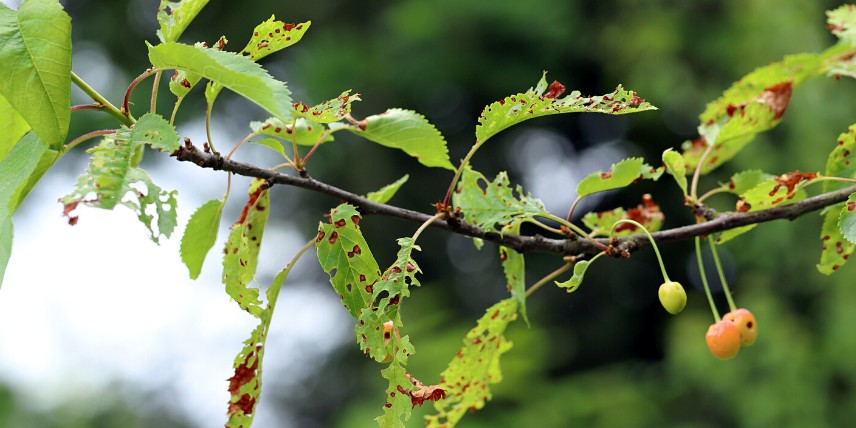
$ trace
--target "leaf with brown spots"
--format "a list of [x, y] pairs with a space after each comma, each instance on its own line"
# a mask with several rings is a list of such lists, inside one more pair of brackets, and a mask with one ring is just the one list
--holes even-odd
[[157, 35], [161, 42], [176, 42], [186, 28], [204, 7], [208, 2], [208, 0], [161, 0], [158, 10], [157, 16], [157, 20], [160, 26]]
[[227, 294], [238, 303], [241, 308], [258, 317], [262, 309], [258, 288], [248, 286], [254, 278], [258, 260], [258, 256], [265, 226], [269, 214], [270, 196], [266, 181], [261, 179], [254, 179], [251, 183], [249, 190], [249, 198], [242, 211], [240, 218], [232, 227], [224, 249], [222, 280], [225, 286]]
[[839, 221], [845, 210], [846, 203], [841, 203], [833, 206], [825, 212], [823, 224], [820, 235], [821, 243], [821, 254], [819, 262], [816, 266], [819, 272], [825, 275], [829, 275], [841, 268], [846, 262], [854, 251], [855, 245], [847, 240], [843, 235], [839, 226]]
[[635, 92], [626, 90], [620, 85], [611, 93], [600, 96], [584, 96], [578, 91], [574, 91], [562, 98], [557, 98], [566, 90], [562, 84], [556, 81], [548, 87], [545, 72], [536, 86], [524, 92], [506, 97], [485, 107], [478, 120], [476, 131], [477, 145], [481, 145], [494, 135], [509, 127], [533, 118], [550, 115], [572, 113], [589, 112], [616, 115], [652, 110], [657, 110], [654, 106], [637, 96]]
[[463, 341], [463, 346], [457, 353], [441, 375], [441, 380], [438, 386], [445, 391], [447, 398], [436, 402], [434, 406], [437, 413], [426, 418], [427, 427], [453, 427], [469, 411], [473, 411], [483, 408], [492, 397], [489, 385], [501, 382], [500, 359], [501, 355], [511, 349], [512, 345], [504, 336], [507, 326], [516, 319], [517, 301], [513, 299], [506, 299], [490, 307], [482, 318], [478, 320], [477, 326], [467, 333]]
[[[274, 118], [270, 118], [263, 122], [254, 121], [249, 124], [255, 135], [265, 135], [275, 137], [284, 141], [290, 146], [292, 142], [305, 146], [313, 146], [317, 143], [323, 143], [333, 141], [334, 137], [328, 133], [326, 133], [327, 129], [322, 124], [315, 123], [303, 118], [298, 118], [292, 123], [285, 124], [280, 119]], [[284, 156], [285, 152], [273, 147], [272, 147]]]
[[828, 20], [828, 29], [836, 36], [844, 42], [851, 45], [856, 45], [856, 8], [852, 5], [843, 5], [835, 9], [827, 12]]
[[466, 221], [477, 225], [482, 228], [493, 230], [498, 227], [507, 231], [524, 221], [539, 216], [545, 216], [549, 215], [541, 201], [524, 192], [519, 184], [515, 189], [511, 189], [507, 173], [501, 171], [492, 182], [487, 180], [485, 176], [478, 172], [471, 169], [468, 164], [464, 170], [457, 187], [457, 191], [453, 193], [452, 198], [453, 206], [460, 209]]
[[298, 24], [291, 24], [280, 21], [276, 21], [273, 14], [269, 19], [256, 26], [252, 36], [245, 48], [240, 53], [254, 61], [257, 61], [262, 58], [292, 45], [301, 40], [303, 36], [311, 25], [310, 21]]
[[611, 166], [607, 172], [599, 171], [593, 173], [581, 180], [577, 187], [577, 192], [580, 198], [591, 194], [625, 187], [641, 179], [650, 179], [657, 180], [664, 173], [664, 168], [654, 168], [644, 162], [642, 158], [627, 158]]
[[844, 204], [838, 220], [838, 226], [843, 237], [852, 244], [856, 244], [856, 193], [852, 193]]
[[361, 310], [369, 306], [375, 283], [380, 276], [380, 269], [358, 226], [360, 215], [353, 205], [343, 204], [331, 210], [329, 223], [321, 223], [316, 241], [317, 256], [323, 270], [329, 274], [332, 286], [346, 308], [354, 318], [359, 318]]
[[[654, 202], [650, 194], [645, 194], [641, 204], [634, 208], [627, 210], [620, 208], [602, 212], [591, 212], [586, 214], [582, 219], [583, 223], [591, 230], [593, 236], [609, 236], [614, 224], [620, 220], [626, 219], [633, 220], [640, 223], [644, 226], [651, 232], [659, 231], [662, 227], [664, 216], [658, 204]], [[643, 233], [635, 225], [627, 223], [623, 223], [616, 226], [614, 236], [626, 236], [638, 233]]]
[[350, 94], [351, 90], [346, 90], [335, 98], [311, 107], [299, 101], [293, 105], [294, 109], [293, 114], [296, 117], [303, 117], [310, 121], [321, 124], [325, 124], [335, 122], [344, 119], [351, 111], [351, 104], [355, 101], [361, 101], [359, 94]]
[[[839, 135], [836, 145], [829, 154], [824, 175], [832, 177], [856, 178], [856, 124], [850, 126], [847, 131]], [[850, 184], [839, 181], [827, 180], [823, 182], [823, 191], [828, 192], [846, 187]]]
[[[500, 259], [506, 279], [506, 286], [507, 290], [518, 303], [519, 311], [525, 322], [529, 325], [526, 309], [525, 259], [523, 254], [514, 249], [500, 245], [499, 251], [500, 255]], [[513, 228], [504, 230], [514, 234], [520, 234], [520, 225], [518, 224]]]

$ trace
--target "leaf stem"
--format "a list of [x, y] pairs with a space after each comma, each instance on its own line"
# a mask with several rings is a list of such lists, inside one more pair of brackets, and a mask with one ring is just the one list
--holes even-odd
[[427, 220], [421, 224], [412, 237], [414, 243], [421, 233], [430, 225], [436, 221], [445, 217], [447, 213], [441, 212], [435, 214]]
[[721, 265], [717, 250], [711, 235], [708, 235], [707, 240], [708, 240], [720, 281], [722, 286], [731, 311], [736, 311], [737, 308], [734, 302]]
[[716, 323], [722, 320], [715, 305], [709, 286], [706, 276], [702, 259], [700, 241], [700, 237], [697, 236], [694, 238], [699, 272], [705, 292], [708, 301], [714, 317]]
[[[313, 237], [298, 251], [292, 259], [280, 273], [287, 276], [296, 263], [303, 255], [307, 251], [315, 246], [315, 238]], [[272, 318], [273, 314], [273, 310], [275, 307], [279, 292], [280, 292], [282, 283], [273, 290], [269, 289], [267, 293], [268, 299], [268, 309]]]
[[210, 148], [213, 153], [217, 153], [217, 152], [214, 146], [211, 131], [211, 115], [213, 107], [213, 103], [208, 103], [208, 106], [206, 110], [205, 123], [205, 129], [208, 142]]
[[123, 101], [123, 110], [125, 114], [130, 118], [132, 118], [129, 108], [129, 99], [132, 92], [138, 84], [150, 76], [158, 73], [162, 71], [162, 69], [154, 68], [149, 68], [130, 83], [126, 91]]
[[663, 260], [655, 241], [650, 232], [641, 224], [633, 220], [626, 219], [622, 219], [615, 222], [611, 230], [611, 235], [614, 235], [615, 228], [618, 224], [623, 223], [627, 223], [632, 224], [641, 229], [647, 236], [650, 241], [653, 248], [655, 252], [665, 282], [669, 282], [671, 281], [668, 276], [665, 268]]
[[152, 92], [150, 106], [150, 113], [156, 113], [158, 91], [159, 91], [160, 80], [162, 75], [162, 71], [158, 71], [155, 75], [152, 88]]
[[714, 144], [709, 144], [706, 149], [700, 158], [694, 172], [691, 183], [690, 196], [692, 200], [696, 200], [698, 180], [701, 173], [701, 169], [704, 162], [714, 146]]
[[174, 125], [174, 123], [175, 117], [180, 106], [184, 98], [185, 97], [178, 97], [174, 105], [169, 121], [170, 125]]
[[[230, 159], [231, 157], [237, 149], [250, 139], [257, 135], [254, 131], [246, 136], [235, 145], [227, 155], [224, 159]], [[210, 146], [210, 141], [209, 144]]]
[[109, 129], [107, 130], [99, 130], [90, 132], [82, 135], [74, 139], [68, 143], [63, 146], [63, 152], [66, 152], [72, 149], [81, 143], [93, 138], [104, 135], [114, 134], [117, 131], [114, 129]]
[[86, 110], [102, 110], [106, 107], [98, 103], [94, 103], [92, 104], [76, 105], [71, 107], [71, 112], [81, 111]]
[[587, 238], [591, 243], [602, 250], [606, 250], [608, 247], [594, 239], [591, 235], [587, 233], [579, 227], [568, 221], [552, 214], [550, 214], [545, 217], [552, 220], [553, 220], [563, 225], [572, 231], [583, 237]]
[[471, 158], [480, 146], [478, 142], [473, 145], [462, 161], [459, 167], [456, 171], [445, 196], [443, 200], [443, 206], [448, 206], [450, 199], [452, 193], [461, 175], [463, 170], [469, 162]]
[[71, 74], [71, 80], [74, 84], [95, 101], [103, 106], [109, 114], [113, 116], [126, 126], [130, 126], [134, 124], [135, 120], [125, 115], [117, 108], [94, 89], [90, 86], [72, 71]]
[[[575, 264], [567, 261], [564, 265], [542, 278], [531, 286], [525, 291], [525, 297], [527, 298], [530, 296], [545, 284], [549, 282], [568, 270]], [[604, 254], [600, 253], [599, 255]]]
[[700, 203], [702, 202], [708, 198], [716, 194], [723, 193], [728, 191], [729, 190], [724, 187], [717, 187], [708, 191], [696, 200]]
[[577, 196], [577, 197], [573, 202], [569, 210], [567, 217], [567, 221], [570, 222], [571, 220], [572, 215], [580, 201], [582, 200], [583, 196]]

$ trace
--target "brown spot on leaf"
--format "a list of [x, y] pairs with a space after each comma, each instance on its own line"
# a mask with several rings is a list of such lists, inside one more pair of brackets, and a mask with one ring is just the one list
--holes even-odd
[[855, 209], [856, 211], [856, 202], [848, 202], [846, 206], [848, 211], [853, 212]]
[[346, 226], [346, 222], [344, 219], [340, 219], [333, 224], [338, 228]]
[[564, 85], [559, 82], [554, 80], [550, 85], [547, 91], [543, 98], [551, 99], [555, 99], [562, 95], [565, 92], [566, 88]]
[[756, 99], [760, 102], [766, 103], [774, 111], [774, 120], [777, 120], [781, 118], [785, 112], [790, 100], [792, 92], [792, 81], [786, 81], [766, 88]]
[[335, 231], [334, 231], [330, 234], [330, 239], [329, 237], [328, 241], [331, 245], [336, 243], [338, 237], [338, 233]]
[[316, 243], [320, 243], [324, 238], [326, 234], [323, 230], [319, 230], [319, 232], [316, 239]]

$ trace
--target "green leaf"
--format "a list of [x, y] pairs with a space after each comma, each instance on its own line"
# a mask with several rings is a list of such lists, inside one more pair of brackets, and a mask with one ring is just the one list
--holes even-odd
[[309, 121], [303, 118], [297, 118], [294, 123], [294, 127], [290, 122], [287, 124], [276, 118], [270, 118], [264, 122], [253, 121], [249, 124], [254, 133], [261, 135], [267, 135], [276, 137], [285, 141], [290, 145], [294, 140], [298, 145], [309, 146], [313, 146], [320, 141], [321, 143], [333, 141], [334, 137], [330, 134], [325, 134], [326, 129], [323, 125]]
[[359, 94], [350, 95], [351, 90], [347, 90], [334, 99], [326, 101], [318, 105], [311, 107], [301, 102], [296, 103], [294, 106], [293, 115], [303, 117], [315, 123], [331, 123], [344, 119], [351, 111], [351, 104], [355, 101], [361, 101]]
[[2, 281], [11, 252], [13, 232], [12, 217], [23, 200], [36, 183], [57, 158], [57, 152], [49, 149], [34, 132], [29, 132], [14, 145], [4, 158], [0, 159], [0, 214], [0, 286]]
[[400, 109], [390, 109], [385, 112], [377, 115], [369, 116], [356, 127], [347, 127], [346, 129], [371, 141], [387, 147], [399, 149], [418, 160], [422, 164], [429, 167], [439, 167], [451, 170], [455, 170], [449, 159], [446, 141], [436, 128], [421, 115], [413, 111]]
[[[132, 165], [136, 160], [144, 142], [132, 138], [146, 136], [142, 129], [136, 132], [125, 129], [122, 135], [128, 139], [118, 139], [113, 135], [105, 137], [99, 145], [86, 152], [92, 154], [87, 172], [79, 178], [75, 190], [61, 199], [65, 206], [66, 215], [81, 202], [89, 206], [112, 210], [117, 205], [123, 205], [135, 211], [140, 221], [148, 229], [151, 239], [157, 243], [161, 235], [169, 237], [176, 224], [175, 199], [176, 191], [168, 192], [164, 191], [154, 183], [145, 171]], [[92, 193], [96, 197], [87, 199]], [[145, 187], [145, 193], [139, 186]], [[155, 214], [158, 220], [155, 224]]]
[[174, 152], [180, 148], [179, 136], [174, 126], [156, 113], [146, 113], [138, 119], [132, 128], [123, 127], [115, 133], [115, 138], [118, 140], [130, 141], [134, 144], [149, 144], [152, 148], [160, 150], [161, 152], [170, 153]]
[[576, 291], [583, 281], [585, 273], [591, 261], [587, 260], [579, 260], [574, 265], [572, 278], [562, 282], [554, 281], [559, 288], [564, 288], [569, 293]]
[[565, 87], [555, 81], [552, 88], [560, 87], [562, 91], [543, 94], [548, 89], [545, 72], [535, 88], [531, 88], [525, 92], [506, 97], [485, 107], [478, 120], [479, 124], [476, 128], [477, 145], [482, 144], [501, 131], [511, 126], [532, 118], [556, 114], [586, 112], [602, 113], [615, 115], [633, 113], [657, 109], [637, 96], [635, 92], [626, 90], [620, 85], [611, 93], [600, 96], [582, 96], [579, 91], [575, 91], [564, 97], [558, 98]]
[[168, 84], [170, 90], [176, 97], [180, 99], [186, 96], [193, 87], [201, 80], [202, 76], [195, 73], [191, 73], [184, 70], [175, 70]]
[[622, 223], [615, 227], [613, 233], [613, 226], [620, 220], [633, 220], [643, 225], [650, 232], [655, 232], [661, 230], [664, 219], [664, 216], [658, 204], [654, 202], [650, 195], [647, 194], [643, 196], [642, 203], [636, 207], [628, 210], [619, 207], [611, 210], [600, 212], [591, 212], [582, 217], [582, 221], [591, 231], [591, 236], [613, 236], [617, 237], [626, 236], [643, 232], [638, 227], [630, 223]]
[[674, 151], [670, 148], [665, 151], [662, 156], [662, 160], [667, 170], [673, 177], [681, 189], [684, 196], [687, 196], [687, 181], [686, 177], [687, 171], [686, 165], [684, 160], [680, 153]]
[[580, 198], [598, 192], [626, 187], [639, 179], [646, 178], [650, 178], [656, 180], [662, 174], [662, 170], [656, 169], [645, 163], [642, 158], [629, 158], [612, 165], [610, 169], [606, 172], [598, 171], [586, 177], [578, 184], [577, 191]]
[[745, 193], [749, 190], [759, 185], [761, 182], [773, 179], [773, 176], [760, 170], [747, 170], [736, 173], [729, 179], [728, 183], [722, 184], [722, 187], [730, 193], [741, 195]]
[[[154, 66], [159, 68], [183, 70], [200, 75], [241, 95], [258, 105], [282, 121], [288, 121], [291, 116], [291, 95], [285, 84], [273, 78], [255, 62], [238, 54], [176, 43], [166, 43], [156, 46], [149, 45], [149, 59]], [[209, 89], [205, 89], [208, 98]]]
[[371, 298], [374, 285], [380, 276], [380, 270], [358, 226], [361, 217], [354, 206], [343, 204], [330, 211], [330, 223], [321, 223], [316, 241], [317, 256], [323, 270], [329, 274], [331, 283], [343, 304], [354, 318], [359, 318], [361, 309], [368, 307]]
[[856, 193], [852, 193], [842, 208], [839, 219], [838, 226], [844, 238], [852, 244], [856, 244]]
[[[849, 129], [838, 137], [837, 145], [829, 154], [824, 175], [829, 177], [856, 178], [856, 164], [852, 155], [856, 152], [856, 124], [849, 126]], [[823, 191], [828, 192], [849, 186], [849, 183], [827, 180], [823, 182]]]
[[741, 150], [754, 139], [757, 134], [773, 128], [779, 123], [789, 103], [792, 90], [808, 79], [819, 75], [823, 70], [824, 55], [814, 54], [787, 55], [783, 60], [757, 69], [737, 81], [716, 100], [708, 104], [705, 110], [700, 116], [699, 139], [685, 142], [683, 146], [683, 155], [688, 169], [694, 169], [709, 145], [713, 146], [706, 158], [701, 173], [708, 173], [734, 157]]
[[247, 287], [254, 278], [258, 260], [258, 256], [262, 239], [270, 209], [270, 194], [266, 180], [257, 178], [252, 181], [248, 192], [249, 198], [238, 220], [232, 227], [224, 249], [222, 281], [225, 285], [227, 294], [238, 303], [240, 307], [256, 317], [263, 311], [259, 297], [259, 289], [255, 287]]
[[517, 300], [512, 298], [503, 300], [489, 308], [483, 317], [478, 320], [477, 326], [468, 332], [463, 341], [463, 346], [442, 373], [440, 387], [444, 389], [447, 395], [446, 399], [435, 402], [434, 406], [437, 413], [426, 417], [426, 425], [433, 428], [454, 427], [466, 413], [483, 408], [492, 397], [489, 385], [501, 382], [500, 356], [510, 350], [513, 344], [504, 337], [507, 326], [516, 319], [517, 307]]
[[[528, 326], [529, 323], [526, 308], [525, 260], [524, 254], [506, 246], [500, 246], [499, 250], [500, 258], [504, 273], [507, 281], [506, 288], [510, 293], [513, 299], [517, 301], [520, 314]], [[512, 228], [508, 229], [509, 233], [520, 234], [520, 225], [518, 224]]]
[[256, 61], [270, 54], [283, 49], [296, 43], [300, 40], [311, 25], [309, 21], [295, 25], [296, 24], [287, 24], [280, 21], [276, 21], [273, 14], [269, 19], [256, 26], [254, 30], [253, 35], [247, 45], [240, 53]]
[[[457, 186], [457, 191], [453, 193], [452, 198], [453, 205], [461, 210], [466, 221], [477, 225], [482, 228], [492, 230], [499, 226], [505, 230], [513, 228], [525, 220], [540, 216], [545, 216], [549, 215], [541, 201], [523, 192], [522, 187], [518, 185], [515, 192], [509, 185], [508, 175], [504, 172], [500, 172], [496, 177], [493, 182], [489, 182], [481, 173], [473, 170], [467, 164]], [[483, 189], [481, 183], [485, 184]]]
[[279, 153], [285, 158], [287, 158], [284, 148], [281, 142], [275, 139], [271, 138], [265, 138], [265, 139], [254, 141], [249, 141], [254, 144], [267, 147]]
[[381, 203], [386, 203], [394, 196], [403, 184], [409, 179], [409, 175], [405, 175], [394, 182], [383, 187], [377, 191], [369, 192], [366, 196], [366, 198], [374, 202]]
[[177, 1], [165, 0], [161, 0], [157, 15], [157, 20], [160, 26], [157, 35], [162, 43], [173, 42], [177, 41], [178, 39], [188, 26], [201, 10], [208, 2], [208, 0], [181, 0]]
[[849, 242], [844, 236], [839, 226], [839, 219], [844, 215], [845, 207], [845, 203], [832, 206], [824, 215], [824, 220], [820, 236], [822, 247], [820, 260], [816, 267], [821, 274], [829, 275], [841, 268], [846, 262], [856, 247], [853, 243]]
[[224, 200], [209, 200], [195, 211], [188, 221], [180, 246], [180, 253], [182, 261], [189, 268], [190, 278], [195, 279], [199, 276], [205, 257], [216, 241]]
[[852, 45], [856, 44], [856, 10], [853, 5], [843, 5], [835, 9], [827, 12], [828, 20], [828, 27], [832, 33], [844, 42]]
[[0, 134], [0, 161], [4, 158], [11, 149], [31, 128], [29, 125], [6, 100], [1, 94], [0, 97], [0, 129], [4, 130]]
[[71, 20], [57, 0], [26, 0], [14, 11], [0, 4], [0, 83], [0, 93], [6, 100], [29, 125], [49, 148], [57, 151], [62, 147], [68, 132], [70, 117], [71, 65]]

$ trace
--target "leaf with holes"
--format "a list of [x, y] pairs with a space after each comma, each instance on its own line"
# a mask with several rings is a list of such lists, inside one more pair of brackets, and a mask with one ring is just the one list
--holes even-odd
[[326, 101], [318, 105], [311, 107], [301, 102], [295, 103], [293, 113], [294, 116], [303, 117], [315, 123], [332, 123], [344, 119], [351, 111], [351, 104], [355, 101], [361, 101], [359, 94], [350, 94], [351, 90], [347, 90], [334, 99]]
[[311, 25], [309, 21], [298, 24], [285, 23], [281, 21], [276, 21], [273, 14], [269, 19], [256, 26], [250, 40], [244, 49], [240, 53], [255, 61], [297, 43], [303, 36]]
[[565, 92], [565, 86], [556, 81], [548, 86], [545, 72], [535, 88], [531, 88], [525, 92], [506, 97], [485, 107], [478, 120], [476, 131], [477, 145], [481, 145], [494, 135], [511, 126], [533, 118], [550, 115], [569, 113], [590, 112], [617, 115], [657, 109], [649, 103], [637, 96], [635, 92], [626, 90], [620, 85], [611, 93], [600, 96], [584, 96], [577, 90], [564, 97], [558, 98]]
[[341, 204], [330, 212], [330, 223], [320, 223], [316, 242], [317, 256], [323, 270], [329, 274], [331, 283], [343, 304], [354, 318], [359, 318], [361, 310], [369, 306], [374, 285], [380, 276], [380, 270], [358, 226], [361, 217], [354, 206], [347, 204]]
[[403, 184], [409, 179], [409, 175], [404, 175], [399, 179], [392, 183], [387, 185], [376, 191], [370, 192], [366, 195], [366, 198], [374, 202], [381, 203], [386, 203], [394, 196]]
[[557, 286], [564, 289], [569, 293], [576, 291], [583, 281], [585, 273], [591, 262], [588, 260], [579, 260], [574, 265], [572, 278], [562, 282], [554, 281]]
[[335, 140], [331, 134], [325, 134], [326, 129], [323, 125], [309, 121], [303, 118], [297, 118], [294, 123], [293, 127], [291, 123], [285, 124], [277, 118], [270, 118], [264, 122], [253, 121], [250, 125], [251, 129], [258, 135], [267, 135], [276, 137], [281, 139], [290, 145], [294, 142], [299, 145], [308, 146], [313, 146], [317, 143], [323, 143]]
[[388, 386], [386, 390], [387, 401], [383, 410], [383, 414], [375, 419], [381, 428], [404, 428], [405, 426], [401, 419], [404, 416], [404, 423], [409, 419], [413, 406], [410, 394], [413, 389], [413, 385], [408, 377], [404, 367], [400, 364], [394, 362], [381, 371], [382, 377], [388, 381]]
[[174, 152], [180, 148], [179, 137], [175, 127], [162, 117], [156, 113], [146, 113], [138, 119], [136, 123], [130, 128], [124, 126], [116, 132], [114, 139], [127, 141], [137, 145], [147, 144], [154, 148], [166, 153], [170, 153]]
[[[507, 284], [506, 289], [517, 302], [520, 313], [527, 325], [529, 324], [526, 307], [525, 259], [523, 254], [509, 247], [500, 246], [499, 250], [500, 258]], [[520, 234], [520, 224], [508, 231], [515, 234]]]
[[849, 196], [842, 209], [839, 218], [838, 226], [844, 238], [852, 244], [856, 244], [856, 193], [854, 193]]
[[387, 147], [399, 149], [418, 160], [422, 165], [430, 167], [439, 167], [451, 170], [455, 170], [449, 159], [447, 145], [445, 140], [438, 130], [421, 115], [411, 110], [395, 109], [390, 109], [383, 113], [367, 117], [356, 126], [343, 128], [371, 141]]
[[827, 12], [827, 21], [829, 30], [842, 41], [851, 45], [856, 45], [856, 8], [852, 5], [843, 5], [835, 9]]
[[29, 192], [57, 158], [58, 153], [48, 148], [34, 132], [29, 132], [17, 142], [0, 161], [0, 216], [0, 286], [11, 254], [13, 233], [12, 218], [20, 204]]
[[270, 202], [270, 196], [266, 180], [256, 178], [252, 181], [248, 191], [249, 197], [243, 209], [239, 218], [232, 227], [224, 249], [222, 280], [225, 286], [227, 294], [238, 303], [240, 307], [258, 318], [263, 310], [259, 296], [259, 289], [248, 287], [255, 275], [260, 247], [269, 212]]
[[638, 227], [630, 223], [622, 223], [612, 228], [618, 220], [633, 220], [643, 225], [650, 232], [655, 232], [661, 230], [664, 220], [664, 216], [658, 203], [654, 202], [650, 194], [645, 194], [642, 199], [642, 203], [634, 208], [626, 210], [621, 207], [602, 212], [590, 212], [583, 217], [582, 221], [591, 231], [591, 236], [626, 236], [643, 232]]
[[[856, 125], [851, 125], [848, 130], [839, 136], [835, 147], [829, 154], [824, 175], [831, 177], [836, 177], [856, 179], [856, 161], [854, 161], [854, 154], [856, 154]], [[827, 180], [823, 182], [823, 191], [828, 192], [846, 187], [848, 183]]]
[[517, 303], [516, 299], [505, 299], [490, 307], [478, 322], [476, 327], [469, 331], [463, 340], [463, 345], [441, 375], [442, 382], [438, 385], [445, 390], [447, 398], [436, 402], [434, 406], [437, 413], [426, 417], [426, 426], [436, 428], [454, 426], [466, 413], [483, 408], [492, 397], [489, 385], [501, 382], [500, 356], [510, 350], [513, 344], [503, 336], [509, 324], [516, 319]]
[[[183, 70], [197, 74], [217, 84], [227, 88], [245, 97], [284, 122], [291, 118], [291, 95], [285, 84], [272, 78], [264, 69], [250, 59], [234, 53], [176, 43], [165, 43], [155, 46], [149, 45], [149, 59], [154, 66], [159, 68]], [[206, 88], [206, 99], [212, 93], [209, 102], [213, 101], [215, 90]]]
[[453, 193], [452, 198], [453, 206], [460, 209], [466, 221], [493, 231], [499, 225], [505, 230], [513, 228], [525, 220], [540, 216], [545, 216], [549, 215], [541, 201], [523, 192], [522, 187], [518, 185], [515, 192], [510, 186], [507, 173], [501, 171], [491, 183], [480, 173], [473, 170], [467, 164], [457, 187], [457, 191]]
[[612, 165], [610, 169], [606, 172], [598, 171], [586, 177], [578, 183], [577, 192], [580, 198], [594, 193], [626, 187], [636, 181], [645, 178], [658, 179], [664, 170], [654, 168], [644, 162], [642, 158], [629, 158]]
[[[26, 0], [15, 11], [0, 3], [0, 94], [51, 150], [60, 150], [68, 133], [70, 117], [71, 67], [71, 19], [57, 0]], [[2, 128], [4, 133], [8, 132], [7, 128]]]
[[0, 160], [1, 162], [12, 148], [31, 128], [24, 119], [6, 100], [1, 94], [0, 97], [0, 129], [4, 130], [0, 135]]
[[190, 278], [195, 279], [199, 276], [206, 255], [215, 243], [217, 237], [221, 215], [225, 200], [210, 200], [201, 206], [191, 215], [182, 238], [180, 248], [181, 261], [189, 268]]
[[157, 15], [157, 20], [160, 27], [156, 34], [162, 43], [177, 41], [186, 28], [204, 7], [208, 2], [208, 0], [181, 0], [177, 1], [167, 0], [161, 0]]
[[684, 196], [687, 196], [687, 181], [686, 177], [687, 171], [686, 165], [683, 158], [679, 153], [674, 151], [670, 148], [665, 151], [662, 156], [662, 160], [667, 170], [673, 177], [681, 189]]
[[821, 241], [821, 254], [819, 262], [816, 266], [819, 272], [825, 275], [829, 275], [841, 268], [846, 262], [856, 247], [853, 243], [849, 242], [844, 236], [839, 226], [839, 221], [842, 216], [845, 209], [845, 203], [832, 206], [824, 215], [824, 219], [820, 235]]

